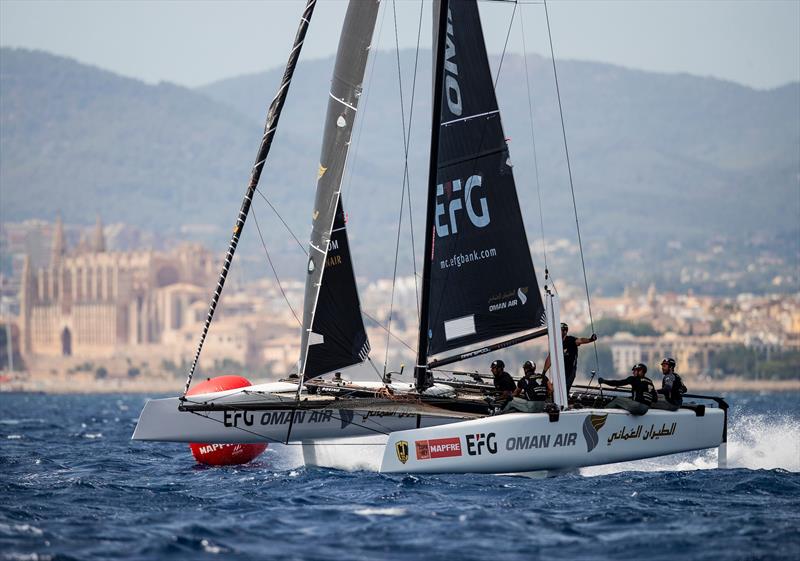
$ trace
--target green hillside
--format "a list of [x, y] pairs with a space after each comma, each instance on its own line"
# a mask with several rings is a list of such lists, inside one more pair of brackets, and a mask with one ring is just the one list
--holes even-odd
[[[630, 282], [680, 284], [681, 271], [713, 242], [737, 252], [718, 262], [720, 270], [737, 270], [766, 251], [789, 263], [796, 258], [800, 210], [800, 83], [764, 92], [710, 78], [649, 73], [595, 63], [560, 61], [559, 76], [571, 161], [591, 280], [611, 292]], [[283, 69], [229, 79], [194, 90], [163, 83], [153, 86], [45, 53], [5, 48], [0, 51], [0, 207], [3, 222], [62, 215], [66, 222], [91, 224], [99, 211], [107, 222], [119, 221], [155, 231], [166, 239], [198, 235], [191, 225], [202, 225], [213, 248], [225, 247], [262, 131], [265, 112]], [[403, 137], [395, 53], [378, 52], [366, 84], [343, 192], [358, 274], [368, 276], [391, 274], [403, 171]], [[261, 187], [302, 241], [308, 232], [332, 59], [300, 62]], [[543, 199], [545, 238], [576, 237], [555, 89], [549, 60], [530, 58], [539, 182]], [[530, 241], [541, 237], [525, 77], [521, 57], [506, 56], [497, 86]], [[415, 227], [421, 240], [428, 149], [430, 70], [428, 55], [422, 55], [418, 71], [409, 160]], [[304, 257], [269, 208], [256, 200], [256, 213], [267, 245], [284, 274], [302, 274]], [[266, 274], [261, 244], [251, 220], [244, 237], [241, 254]], [[410, 112], [413, 51], [401, 51], [406, 120]], [[552, 269], [576, 281], [576, 255], [554, 252]], [[403, 243], [401, 272], [411, 272], [410, 244]], [[715, 282], [701, 280], [693, 288], [715, 290]], [[763, 289], [754, 276], [750, 288]], [[762, 273], [765, 288], [771, 277]]]

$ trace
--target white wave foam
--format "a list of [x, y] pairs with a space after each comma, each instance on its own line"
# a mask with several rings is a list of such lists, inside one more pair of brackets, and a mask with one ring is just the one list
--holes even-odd
[[4, 553], [2, 559], [12, 561], [50, 561], [53, 557], [46, 554], [40, 555], [36, 553], [29, 553], [7, 552], [9, 553]]
[[[800, 419], [788, 416], [749, 415], [741, 418], [729, 426], [727, 453], [728, 468], [763, 469], [782, 469], [794, 472], [800, 472]], [[717, 467], [718, 451], [715, 449], [697, 452], [695, 458], [686, 458], [687, 454], [682, 454], [644, 460], [584, 468], [579, 471], [585, 476], [597, 476], [629, 471], [688, 471], [702, 469], [713, 469]]]
[[304, 462], [307, 467], [320, 467], [338, 469], [349, 471], [379, 471], [387, 439], [385, 435], [329, 440], [319, 442], [310, 442], [303, 445], [302, 449]]
[[202, 538], [201, 542], [201, 546], [205, 552], [213, 554], [217, 554], [221, 553], [226, 550], [219, 546], [215, 545], [208, 540]]
[[406, 509], [393, 507], [395, 508], [367, 508], [361, 509], [354, 511], [355, 514], [363, 516], [402, 516], [406, 514]]
[[27, 524], [18, 524], [12, 525], [0, 523], [0, 534], [9, 535], [19, 535], [42, 536], [44, 532], [40, 528]]

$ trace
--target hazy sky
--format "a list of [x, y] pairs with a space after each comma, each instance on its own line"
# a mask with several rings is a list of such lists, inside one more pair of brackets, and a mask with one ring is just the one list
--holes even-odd
[[[94, 1], [0, 0], [0, 45], [45, 50], [151, 83], [164, 80], [191, 87], [246, 73], [257, 72], [284, 64], [304, 2], [297, 0], [235, 1]], [[800, 0], [718, 1], [663, 0], [647, 1], [548, 1], [556, 57], [607, 62], [634, 68], [664, 72], [682, 72], [725, 79], [758, 88], [770, 88], [800, 79]], [[346, 3], [342, 0], [320, 0], [303, 53], [303, 58], [319, 58], [334, 53]], [[520, 22], [524, 23], [528, 51], [549, 55], [542, 4], [527, 3], [518, 7], [509, 50], [522, 53]], [[514, 5], [485, 2], [481, 4], [489, 52], [500, 53]], [[401, 48], [415, 45], [420, 0], [396, 0]], [[387, 2], [378, 44], [382, 48], [394, 47], [394, 23], [391, 3]], [[422, 44], [430, 47], [430, 0], [425, 0]]]

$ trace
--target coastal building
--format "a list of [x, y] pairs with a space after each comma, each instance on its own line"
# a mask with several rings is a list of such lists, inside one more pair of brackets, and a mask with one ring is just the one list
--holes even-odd
[[47, 266], [34, 267], [29, 257], [25, 257], [20, 284], [20, 314], [21, 348], [23, 355], [103, 357], [112, 355], [119, 345], [140, 345], [160, 342], [164, 331], [179, 329], [190, 319], [187, 315], [193, 302], [207, 298], [207, 288], [213, 281], [216, 272], [209, 253], [197, 244], [186, 244], [170, 251], [107, 252], [102, 222], [99, 217], [90, 239], [83, 238], [76, 248], [70, 250], [65, 242], [63, 225], [59, 217], [54, 228], [50, 261]]
[[656, 373], [661, 360], [665, 357], [675, 358], [678, 364], [677, 370], [683, 375], [696, 376], [708, 374], [714, 369], [714, 355], [724, 349], [743, 344], [742, 342], [722, 334], [717, 334], [710, 336], [689, 336], [670, 333], [657, 336], [635, 336], [622, 332], [616, 334], [607, 342], [611, 350], [615, 372], [626, 372], [630, 370], [631, 365], [641, 362], [646, 364]]

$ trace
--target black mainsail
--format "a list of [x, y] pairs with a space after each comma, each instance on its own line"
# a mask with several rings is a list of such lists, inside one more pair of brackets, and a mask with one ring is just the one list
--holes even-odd
[[[432, 147], [423, 285], [423, 310], [417, 371], [431, 355], [538, 328], [544, 324], [544, 309], [535, 274], [522, 218], [506, 141], [495, 94], [476, 0], [449, 2], [446, 25], [437, 26], [446, 32], [436, 44], [434, 108], [434, 129], [438, 129], [438, 141]], [[441, 21], [447, 0], [436, 5], [435, 21]]]
[[363, 322], [346, 231], [346, 222], [340, 196], [341, 185], [346, 163], [380, 0], [366, 0], [349, 4], [339, 42], [325, 124], [310, 241], [301, 342], [300, 369], [302, 378], [306, 380], [365, 360], [369, 351], [369, 344]]

